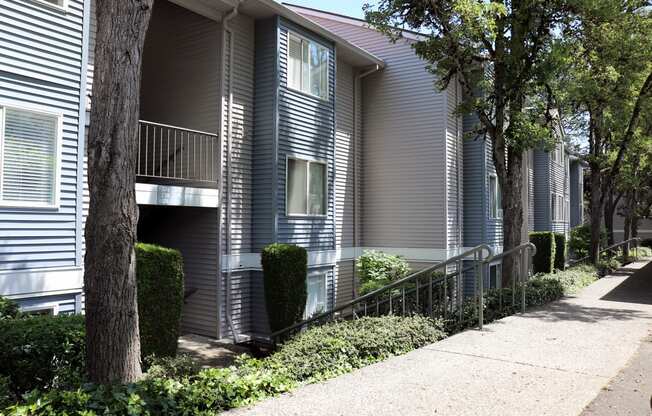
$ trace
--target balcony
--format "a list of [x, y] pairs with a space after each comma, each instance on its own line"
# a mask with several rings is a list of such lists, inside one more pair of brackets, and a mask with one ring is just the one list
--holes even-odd
[[217, 207], [219, 199], [218, 188], [220, 171], [220, 141], [216, 134], [142, 120], [139, 122], [138, 141], [138, 154], [136, 170], [138, 204], [210, 207]]

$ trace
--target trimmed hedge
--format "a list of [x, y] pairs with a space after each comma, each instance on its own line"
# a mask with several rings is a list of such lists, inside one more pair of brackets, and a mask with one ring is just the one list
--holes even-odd
[[304, 248], [289, 244], [275, 243], [267, 246], [263, 249], [261, 257], [264, 279], [264, 290], [269, 323], [272, 332], [288, 327], [301, 320], [305, 310], [307, 298], [307, 253]]
[[555, 253], [554, 268], [557, 270], [564, 270], [566, 265], [567, 250], [566, 239], [565, 235], [560, 233], [554, 233], [555, 247]]
[[289, 391], [301, 383], [328, 378], [437, 341], [445, 336], [441, 328], [441, 322], [422, 317], [403, 317], [388, 316], [375, 318], [364, 318], [354, 321], [341, 321], [310, 329], [284, 345], [279, 351], [266, 359], [261, 360], [245, 357], [238, 359], [233, 367], [203, 370], [196, 374], [183, 373], [179, 378], [147, 377], [135, 384], [108, 386], [85, 385], [74, 391], [53, 390], [44, 394], [36, 392], [27, 396], [25, 403], [10, 409], [10, 414], [39, 416], [43, 415], [80, 414], [91, 416], [108, 414], [115, 415], [213, 415], [218, 412], [253, 403], [263, 398]]
[[0, 320], [0, 374], [9, 378], [9, 383], [12, 393], [17, 397], [28, 391], [37, 388], [66, 388], [81, 383], [85, 360], [85, 333], [84, 318], [78, 315], [72, 316], [59, 315], [61, 316], [42, 316], [24, 319]]
[[176, 355], [184, 296], [184, 285], [183, 262], [182, 257], [179, 251], [151, 244], [137, 243], [136, 249], [139, 321], [141, 349], [142, 356], [155, 355], [159, 357], [172, 357]]
[[536, 253], [533, 259], [533, 265], [534, 273], [552, 273], [554, 270], [556, 254], [556, 247], [554, 234], [551, 232], [533, 232], [529, 234], [530, 241], [536, 246]]

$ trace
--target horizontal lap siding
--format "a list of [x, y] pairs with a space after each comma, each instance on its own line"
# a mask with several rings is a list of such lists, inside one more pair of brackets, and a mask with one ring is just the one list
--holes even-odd
[[469, 138], [464, 138], [464, 167], [463, 176], [465, 193], [464, 194], [464, 246], [469, 247], [475, 246], [484, 242], [485, 236], [484, 230], [485, 224], [484, 210], [486, 194], [485, 190], [484, 173], [484, 161], [485, 146], [482, 138]]
[[354, 175], [356, 151], [358, 147], [354, 142], [355, 138], [353, 133], [354, 127], [354, 101], [353, 97], [354, 79], [354, 68], [339, 60], [337, 68], [336, 99], [335, 163], [335, 208], [336, 242], [337, 247], [354, 247], [355, 209], [354, 205], [356, 197]]
[[[335, 244], [333, 184], [334, 180], [335, 101], [334, 97], [335, 89], [335, 58], [332, 45], [282, 20], [279, 31], [279, 63], [278, 116], [277, 195], [278, 222], [277, 229], [277, 241], [299, 245], [309, 250], [324, 250], [333, 249]], [[287, 217], [286, 212], [285, 193], [286, 179], [286, 160], [287, 154], [327, 161], [327, 215], [323, 217]], [[287, 46], [288, 29], [302, 36], [312, 39], [329, 48], [330, 52], [329, 63], [329, 93], [327, 101], [287, 88]]]
[[571, 163], [570, 176], [570, 226], [575, 227], [583, 224], [583, 169], [579, 161], [574, 161]]
[[343, 22], [307, 15], [312, 20], [383, 59], [387, 65], [384, 69], [363, 79], [362, 92], [362, 169], [361, 246], [447, 248], [446, 234], [447, 226], [445, 193], [446, 179], [446, 163], [445, 158], [447, 111], [445, 94], [435, 91], [434, 76], [426, 71], [424, 62], [416, 56], [408, 41], [391, 42], [382, 34], [370, 29]]
[[15, 270], [76, 265], [77, 171], [80, 90], [81, 84], [83, 21], [83, 1], [70, 0], [67, 13], [57, 12], [46, 6], [33, 2], [6, 0], [0, 8], [0, 101], [52, 111], [63, 114], [63, 133], [61, 151], [60, 197], [58, 210], [0, 208], [0, 270]]
[[185, 289], [195, 291], [184, 303], [182, 317], [182, 331], [213, 337], [217, 337], [217, 315], [218, 245], [218, 214], [217, 209], [206, 208], [141, 206], [141, 217], [139, 221], [139, 240], [152, 243], [179, 250], [183, 256], [185, 279]]
[[446, 137], [447, 144], [446, 145], [447, 153], [446, 157], [447, 177], [447, 222], [448, 248], [455, 248], [463, 246], [463, 213], [462, 209], [463, 201], [463, 153], [461, 117], [458, 115], [457, 110], [461, 94], [460, 87], [455, 78], [446, 89], [447, 104], [446, 107], [447, 114]]
[[336, 264], [335, 271], [336, 278], [334, 281], [334, 304], [336, 307], [352, 300], [354, 297], [356, 283], [355, 278], [355, 261], [344, 261]]
[[534, 227], [535, 231], [550, 231], [551, 227], [550, 220], [551, 216], [550, 207], [550, 194], [551, 190], [550, 181], [550, 154], [538, 149], [534, 151]]
[[[495, 247], [502, 247], [503, 241], [503, 227], [502, 219], [491, 218], [490, 216], [489, 197], [489, 181], [488, 177], [491, 175], [496, 175], [496, 171], [493, 160], [491, 140], [485, 140], [485, 159], [486, 173], [483, 177], [485, 191], [487, 196], [485, 200], [484, 209], [484, 218], [486, 218], [486, 243]], [[502, 207], [497, 208], [502, 210]]]
[[[228, 77], [225, 77], [223, 103], [224, 107], [223, 147], [223, 181], [224, 187], [222, 204], [222, 249], [224, 254], [228, 254], [225, 242], [226, 232], [226, 218], [228, 198], [227, 128], [228, 129], [227, 107], [229, 92], [233, 93], [232, 122], [232, 144], [231, 163], [232, 187], [230, 196], [231, 210], [231, 254], [248, 253], [252, 251], [252, 200], [253, 178], [254, 116], [255, 21], [247, 16], [239, 15], [229, 23], [233, 38], [233, 73], [232, 84], [228, 85]], [[250, 332], [252, 327], [251, 319], [252, 295], [250, 288], [252, 276], [250, 272], [233, 272], [231, 276], [231, 317], [234, 328], [240, 332]], [[232, 336], [231, 328], [226, 320], [226, 293], [227, 287], [226, 274], [222, 273], [222, 292], [220, 296], [222, 311], [222, 336]], [[228, 74], [229, 51], [225, 48], [225, 74]], [[228, 45], [228, 34], [224, 44]]]

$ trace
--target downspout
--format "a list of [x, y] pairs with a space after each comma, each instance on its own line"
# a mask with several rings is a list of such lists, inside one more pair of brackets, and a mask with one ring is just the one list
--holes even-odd
[[[358, 135], [362, 136], [361, 132], [360, 119], [358, 115], [358, 104], [361, 104], [360, 94], [361, 92], [361, 79], [382, 69], [378, 63], [373, 68], [358, 74], [354, 77], [353, 90], [353, 166], [354, 188], [354, 206], [353, 227], [354, 265], [353, 274], [355, 282], [356, 275], [355, 260], [357, 256], [357, 249], [360, 245], [360, 237], [357, 231], [359, 214], [358, 210], [359, 204], [359, 198], [358, 194], [359, 184], [359, 168], [357, 164], [358, 148], [357, 144], [359, 139]], [[356, 285], [353, 283], [353, 298], [357, 297]], [[360, 105], [360, 114], [363, 108]]]
[[[225, 315], [227, 323], [231, 330], [235, 343], [239, 343], [239, 335], [233, 324], [232, 316], [231, 281], [231, 267], [232, 245], [231, 237], [232, 221], [232, 123], [233, 111], [233, 58], [234, 46], [233, 33], [228, 23], [237, 16], [239, 7], [243, 0], [238, 0], [233, 9], [223, 19], [223, 46], [224, 44], [224, 37], [229, 33], [229, 61], [228, 82], [229, 86], [227, 108], [227, 188], [226, 233], [225, 238], [227, 255], [229, 260], [227, 266], [225, 288]], [[222, 70], [222, 88], [224, 92], [224, 84], [225, 74]], [[223, 58], [223, 68], [225, 63]]]

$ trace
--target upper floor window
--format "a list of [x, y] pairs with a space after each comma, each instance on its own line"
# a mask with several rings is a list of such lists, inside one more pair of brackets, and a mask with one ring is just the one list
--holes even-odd
[[502, 218], [502, 213], [501, 190], [496, 176], [492, 175], [489, 178], [489, 200], [490, 218]]
[[327, 177], [327, 165], [323, 162], [311, 161], [294, 158], [287, 158], [286, 200], [287, 215], [322, 216], [326, 215], [327, 205], [326, 201]]
[[553, 160], [559, 164], [563, 164], [564, 158], [564, 146], [562, 142], [556, 144], [555, 149], [553, 153]]
[[57, 115], [18, 108], [0, 106], [0, 205], [23, 207], [54, 207], [57, 203], [57, 184], [59, 164], [59, 150], [61, 117]]
[[564, 200], [563, 196], [559, 194], [553, 193], [551, 196], [551, 219], [554, 221], [563, 221], [564, 219], [565, 213]]
[[288, 39], [289, 46], [288, 61], [288, 87], [319, 97], [324, 100], [328, 100], [328, 72], [329, 52], [327, 48], [314, 42], [290, 33]]

